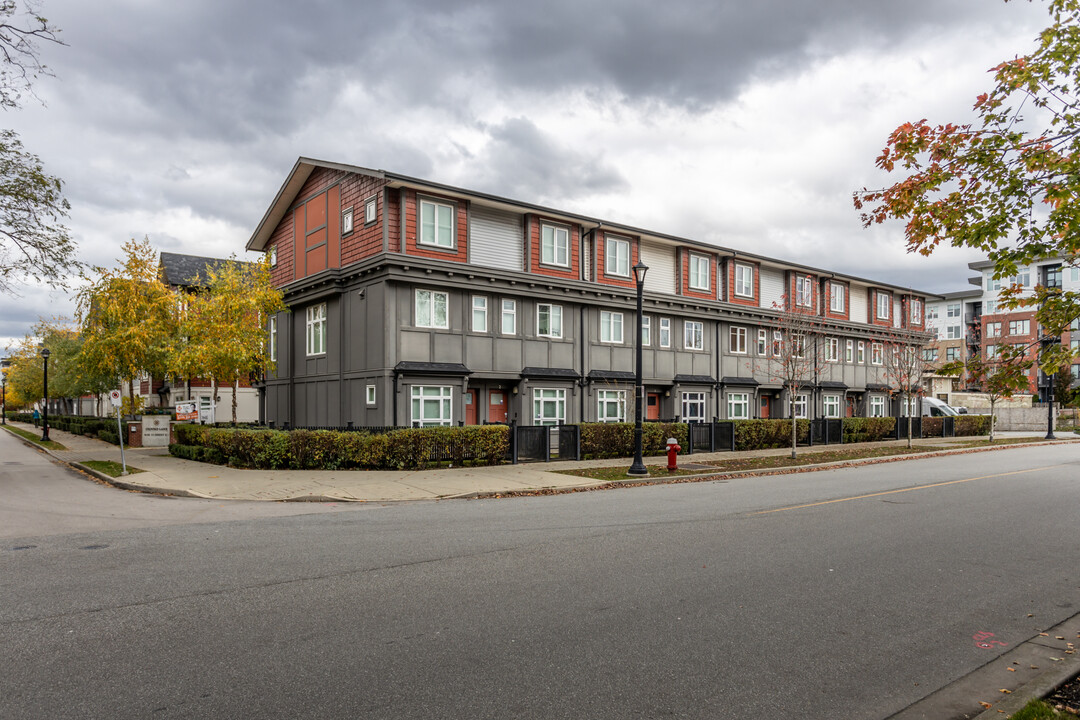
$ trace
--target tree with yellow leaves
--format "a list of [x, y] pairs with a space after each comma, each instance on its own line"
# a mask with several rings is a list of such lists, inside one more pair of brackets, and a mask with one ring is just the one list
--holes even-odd
[[99, 267], [92, 268], [93, 282], [78, 293], [78, 317], [82, 326], [83, 346], [80, 354], [82, 366], [88, 374], [115, 378], [121, 384], [126, 381], [130, 398], [130, 412], [138, 411], [138, 401], [134, 393], [134, 379], [145, 373], [161, 377], [166, 373], [168, 355], [176, 334], [176, 294], [160, 279], [156, 254], [148, 240], [138, 241], [132, 239], [123, 245], [125, 256], [116, 270]]
[[169, 372], [188, 377], [208, 377], [213, 381], [215, 398], [219, 384], [232, 385], [232, 423], [237, 423], [237, 390], [240, 382], [255, 374], [273, 370], [273, 359], [268, 355], [266, 318], [285, 310], [282, 294], [271, 282], [269, 258], [256, 263], [239, 262], [234, 258], [217, 266], [207, 265], [207, 286], [182, 298], [178, 304], [180, 315], [177, 339], [169, 354]]

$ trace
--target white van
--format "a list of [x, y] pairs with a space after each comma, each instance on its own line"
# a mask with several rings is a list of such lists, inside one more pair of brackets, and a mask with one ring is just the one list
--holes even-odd
[[944, 402], [938, 399], [925, 396], [922, 400], [922, 415], [931, 417], [956, 416], [959, 414], [956, 410]]

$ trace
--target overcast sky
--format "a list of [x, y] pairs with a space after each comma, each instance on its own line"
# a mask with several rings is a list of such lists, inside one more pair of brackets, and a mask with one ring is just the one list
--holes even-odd
[[[901, 225], [864, 230], [851, 203], [852, 190], [889, 182], [873, 165], [890, 131], [905, 120], [967, 121], [974, 98], [991, 86], [990, 67], [1029, 50], [1048, 20], [1044, 2], [985, 0], [621, 0], [349, 2], [345, 0], [184, 0], [42, 0], [38, 11], [61, 29], [67, 47], [41, 46], [42, 59], [57, 75], [34, 86], [45, 107], [31, 102], [0, 117], [61, 178], [72, 209], [69, 224], [85, 263], [113, 265], [125, 239], [147, 236], [158, 250], [213, 256], [244, 255], [244, 245], [299, 155], [405, 174], [934, 292], [966, 289], [972, 254], [940, 249], [931, 259], [906, 254]], [[68, 294], [23, 286], [18, 297], [0, 296], [0, 347], [25, 334], [39, 317], [75, 314]]]

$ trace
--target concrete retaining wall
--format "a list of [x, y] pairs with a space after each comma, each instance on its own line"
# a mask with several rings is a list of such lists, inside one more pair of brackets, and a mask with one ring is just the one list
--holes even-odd
[[[1048, 412], [1046, 406], [1042, 407], [995, 407], [994, 414], [996, 418], [995, 427], [996, 431], [1046, 431]], [[1054, 412], [1056, 426], [1058, 411], [1055, 407]]]

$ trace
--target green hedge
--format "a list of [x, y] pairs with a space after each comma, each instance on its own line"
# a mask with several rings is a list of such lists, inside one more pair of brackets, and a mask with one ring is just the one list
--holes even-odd
[[[791, 419], [758, 419], [756, 420], [742, 420], [734, 421], [735, 443], [735, 450], [740, 451], [771, 448], [791, 447]], [[810, 420], [800, 419], [796, 422], [797, 442], [802, 443], [807, 441], [810, 428]]]
[[[582, 423], [580, 427], [582, 457], [586, 459], [621, 457], [633, 456], [634, 423]], [[668, 438], [674, 437], [684, 450], [687, 446], [688, 428], [687, 424], [648, 422], [643, 424], [642, 441], [643, 455], [648, 456], [665, 454]]]
[[954, 427], [956, 436], [968, 436], [989, 435], [990, 431], [991, 415], [964, 415], [955, 417], [955, 423]]
[[[175, 426], [178, 443], [169, 447], [173, 455], [211, 462], [225, 462], [238, 467], [269, 469], [419, 469], [432, 465], [435, 450], [440, 446], [450, 464], [500, 464], [509, 452], [510, 429], [501, 425], [405, 429], [376, 434], [361, 431], [297, 430], [290, 431], [235, 429], [183, 424]], [[215, 454], [196, 458], [191, 447], [212, 449]]]
[[870, 442], [893, 439], [896, 425], [896, 418], [890, 417], [875, 417], [871, 418], [851, 417], [842, 419], [843, 433], [843, 443]]

